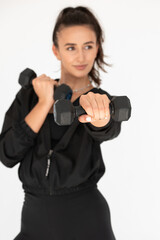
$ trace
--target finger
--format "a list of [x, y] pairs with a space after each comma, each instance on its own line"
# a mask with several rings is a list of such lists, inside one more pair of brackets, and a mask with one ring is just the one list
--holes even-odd
[[89, 96], [90, 98], [90, 99], [92, 106], [94, 114], [94, 118], [95, 122], [97, 120], [105, 119], [106, 115], [105, 114], [105, 108], [103, 98], [104, 98], [103, 94], [95, 93], [97, 94], [93, 94]]
[[83, 123], [84, 123], [88, 122], [93, 121], [94, 117], [93, 119], [93, 112], [91, 104], [88, 97], [89, 96], [83, 95], [80, 97], [79, 103], [80, 101], [80, 104], [87, 114], [84, 114], [78, 117], [78, 120]]
[[79, 98], [79, 102], [82, 107], [86, 112], [88, 115], [93, 117], [94, 116], [93, 111], [90, 100], [89, 99], [87, 95], [81, 95], [80, 100]]
[[[85, 110], [88, 115], [82, 115], [78, 118], [79, 120], [80, 121], [84, 123], [90, 121], [92, 122], [93, 121], [99, 120], [99, 110], [98, 105], [96, 99], [96, 94], [92, 93], [88, 93], [88, 94], [80, 98], [80, 103], [81, 105]], [[101, 99], [101, 103], [103, 107], [103, 103]], [[104, 106], [103, 108], [103, 115], [104, 113]], [[100, 95], [99, 93], [98, 95]]]
[[110, 117], [110, 113], [109, 104], [111, 102], [109, 98], [104, 94], [103, 100], [104, 108], [104, 116], [108, 118]]
[[96, 97], [97, 104], [98, 108], [98, 112], [99, 116], [97, 120], [100, 120], [105, 118], [106, 117], [105, 112], [105, 107], [103, 99], [104, 98], [102, 94], [97, 94]]
[[51, 78], [47, 79], [56, 84], [58, 82], [56, 81], [55, 80]]
[[93, 116], [94, 120], [98, 120], [100, 116], [99, 115], [99, 106], [98, 108], [99, 103], [97, 102], [99, 102], [98, 97], [98, 93], [96, 94], [97, 93], [93, 94], [90, 94], [89, 97], [93, 112]]
[[42, 78], [46, 77], [46, 74], [43, 74], [38, 77], [38, 78]]

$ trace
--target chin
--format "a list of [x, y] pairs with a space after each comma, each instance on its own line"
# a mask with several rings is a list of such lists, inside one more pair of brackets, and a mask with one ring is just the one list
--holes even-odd
[[82, 78], [88, 75], [90, 73], [88, 71], [85, 71], [81, 72], [75, 72], [73, 75], [78, 78]]

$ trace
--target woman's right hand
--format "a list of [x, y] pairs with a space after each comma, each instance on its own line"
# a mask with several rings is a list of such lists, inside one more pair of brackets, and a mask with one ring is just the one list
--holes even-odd
[[52, 105], [54, 104], [54, 85], [57, 86], [58, 86], [58, 82], [53, 79], [49, 77], [44, 74], [41, 75], [37, 77], [32, 80], [32, 83], [34, 90], [38, 97], [40, 102], [41, 101]]

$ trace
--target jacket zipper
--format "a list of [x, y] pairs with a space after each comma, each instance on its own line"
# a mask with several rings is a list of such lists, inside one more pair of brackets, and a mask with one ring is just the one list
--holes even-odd
[[47, 156], [47, 166], [45, 176], [47, 177], [49, 173], [50, 166], [51, 160], [51, 156], [53, 152], [53, 151], [54, 150], [50, 149]]
[[[47, 156], [47, 166], [46, 170], [45, 177], [48, 177], [49, 171], [51, 164], [51, 156], [53, 152], [53, 151], [54, 150], [50, 149]], [[52, 191], [51, 185], [50, 184], [52, 183], [49, 183], [49, 194], [52, 195], [53, 194]], [[52, 160], [53, 162], [53, 159]]]

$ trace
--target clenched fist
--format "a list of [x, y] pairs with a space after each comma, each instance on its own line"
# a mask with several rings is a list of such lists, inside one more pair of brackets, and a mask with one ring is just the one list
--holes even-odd
[[43, 74], [38, 77], [37, 77], [32, 80], [32, 84], [35, 92], [39, 98], [40, 101], [43, 101], [48, 102], [52, 104], [54, 103], [54, 85], [58, 86], [58, 82], [53, 79], [49, 77], [44, 74]]
[[80, 96], [79, 102], [82, 107], [86, 112], [87, 114], [82, 115], [78, 117], [78, 120], [83, 123], [90, 122], [95, 126], [100, 127], [105, 126], [110, 120], [110, 111], [109, 106], [110, 100], [107, 96], [106, 94], [102, 94], [90, 92], [88, 93]]

